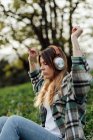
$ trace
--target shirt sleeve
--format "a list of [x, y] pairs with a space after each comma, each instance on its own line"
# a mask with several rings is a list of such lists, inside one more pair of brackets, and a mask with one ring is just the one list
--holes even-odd
[[72, 72], [71, 70], [72, 74], [71, 72], [72, 79], [72, 83], [75, 95], [74, 93], [74, 97], [77, 104], [79, 116], [80, 122], [81, 120], [82, 125], [85, 125], [86, 121], [86, 106], [87, 98], [87, 94], [89, 91], [92, 84], [92, 77], [90, 73], [89, 72], [89, 66], [85, 58], [86, 57], [72, 57]]
[[36, 94], [37, 93], [39, 92], [44, 81], [43, 77], [41, 76], [41, 72], [38, 68], [38, 70], [36, 70], [32, 72], [28, 72], [33, 88], [33, 90]]
[[66, 97], [66, 102], [65, 117], [65, 140], [85, 140], [85, 138], [82, 125], [81, 122], [78, 109], [78, 106], [76, 102], [74, 94], [75, 94], [71, 84], [71, 79], [69, 79], [71, 78], [67, 79], [67, 89], [68, 93], [66, 95], [67, 99]]
[[71, 57], [72, 59], [72, 67], [71, 71], [73, 83], [73, 85], [75, 92], [75, 97], [77, 102], [81, 104], [85, 101], [86, 95], [90, 89], [90, 86], [92, 82], [90, 81], [92, 81], [92, 77], [90, 73], [89, 72], [89, 66], [85, 58], [86, 57]]
[[65, 124], [66, 122], [65, 128], [66, 132], [65, 130], [65, 140], [82, 140], [80, 139], [85, 140], [85, 138], [82, 125], [79, 118], [78, 109], [77, 105], [73, 96], [74, 95], [68, 95], [67, 98], [66, 106], [65, 115]]

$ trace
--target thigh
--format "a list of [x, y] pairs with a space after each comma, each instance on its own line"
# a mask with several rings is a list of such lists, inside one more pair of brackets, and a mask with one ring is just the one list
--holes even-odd
[[58, 140], [60, 139], [56, 136], [52, 134], [48, 131], [44, 129], [44, 128], [32, 121], [22, 117], [18, 116], [14, 116], [11, 118], [17, 129], [18, 134], [19, 134], [21, 139], [26, 140]]
[[0, 118], [0, 132], [1, 132], [4, 125], [8, 118], [9, 117], [3, 116], [1, 117]]

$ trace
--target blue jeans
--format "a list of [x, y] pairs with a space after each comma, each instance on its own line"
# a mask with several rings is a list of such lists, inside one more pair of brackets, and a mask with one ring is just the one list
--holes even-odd
[[27, 119], [20, 116], [12, 115], [14, 116], [8, 117], [0, 117], [0, 140], [59, 140], [62, 138], [59, 138], [48, 131], [44, 129], [44, 128], [32, 121]]

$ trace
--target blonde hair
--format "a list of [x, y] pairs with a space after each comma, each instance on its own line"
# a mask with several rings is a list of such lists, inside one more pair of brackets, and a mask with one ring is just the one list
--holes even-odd
[[35, 107], [40, 107], [41, 105], [45, 106], [46, 105], [52, 105], [53, 101], [53, 98], [55, 94], [55, 91], [59, 90], [63, 90], [61, 88], [62, 81], [66, 73], [67, 69], [67, 60], [65, 55], [61, 57], [64, 59], [65, 63], [65, 68], [61, 71], [57, 71], [57, 75], [55, 76], [53, 80], [49, 80], [47, 79], [45, 80], [43, 85], [37, 96], [35, 98], [35, 104], [34, 102]]

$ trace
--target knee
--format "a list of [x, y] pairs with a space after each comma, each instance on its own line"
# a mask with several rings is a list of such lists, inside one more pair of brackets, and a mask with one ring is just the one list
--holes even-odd
[[6, 116], [1, 116], [0, 119], [0, 125], [4, 124], [7, 120], [9, 118]]
[[2, 129], [8, 118], [8, 117], [5, 116], [1, 116], [0, 119], [0, 133]]
[[8, 118], [14, 120], [18, 118], [18, 116], [16, 115], [12, 115]]
[[1, 115], [0, 120], [7, 120], [9, 118], [6, 116], [2, 116]]
[[9, 117], [7, 121], [7, 122], [15, 124], [17, 124], [18, 120], [17, 122], [18, 118], [18, 116], [17, 115], [13, 115]]

